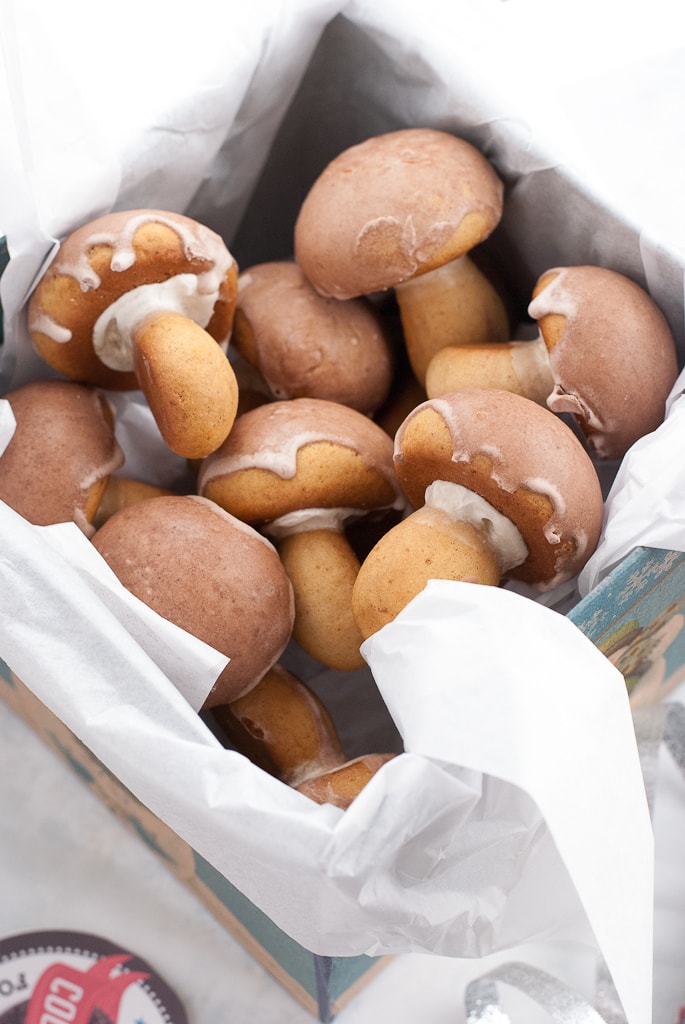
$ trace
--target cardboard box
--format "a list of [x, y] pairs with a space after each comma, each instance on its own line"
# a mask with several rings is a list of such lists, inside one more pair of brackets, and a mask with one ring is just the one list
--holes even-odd
[[[530, 149], [530, 139], [518, 138], [519, 125], [498, 129], [456, 103], [451, 83], [444, 84], [430, 64], [421, 65], [423, 78], [398, 77], [391, 33], [376, 33], [362, 22], [338, 16], [326, 27], [270, 147], [237, 230], [232, 222], [235, 207], [222, 209], [211, 191], [199, 189], [185, 211], [225, 234], [240, 266], [290, 256], [293, 219], [307, 188], [326, 162], [343, 148], [371, 134], [411, 124], [430, 124], [460, 133], [481, 147], [499, 167], [508, 190], [503, 222], [486, 245], [486, 253], [498, 264], [523, 311], [535, 278], [551, 265], [598, 260], [647, 286], [640, 233], [587, 191], [569, 170]], [[322, 1021], [328, 1021], [383, 963], [383, 957], [311, 954], [293, 935], [269, 919], [239, 888], [139, 800], [64, 722], [43, 705], [6, 666], [1, 687], [2, 696], [126, 823], [140, 835], [275, 977]], [[569, 618], [626, 674], [632, 694], [661, 695], [677, 684], [685, 656], [682, 608], [685, 604], [685, 556], [675, 551], [640, 546], [589, 595], [569, 610]], [[682, 266], [673, 255], [657, 248], [653, 265], [658, 268], [659, 300], [673, 328], [682, 358]], [[389, 736], [395, 724], [378, 701], [369, 725]], [[518, 171], [516, 155], [525, 151], [533, 166]], [[315, 666], [308, 666], [311, 679], [319, 678]]]
[[386, 958], [357, 957], [339, 958], [320, 956], [310, 953], [279, 928], [225, 878], [127, 790], [74, 734], [58, 719], [0, 661], [0, 698], [27, 723], [48, 747], [73, 770], [91, 791], [160, 858], [161, 863], [185, 884], [214, 915], [234, 938], [296, 999], [320, 1021], [330, 1021], [354, 995], [386, 962]]

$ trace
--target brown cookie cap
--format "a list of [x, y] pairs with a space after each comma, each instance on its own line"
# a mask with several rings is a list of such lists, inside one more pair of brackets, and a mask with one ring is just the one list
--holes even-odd
[[546, 589], [576, 575], [596, 546], [602, 525], [603, 503], [599, 480], [591, 459], [571, 429], [549, 410], [522, 396], [497, 389], [466, 389], [424, 402], [407, 417], [395, 437], [395, 464], [397, 475], [413, 507], [422, 507], [427, 487], [438, 479], [458, 484], [481, 496], [517, 527], [528, 549], [528, 557], [507, 575]]
[[302, 398], [262, 405], [238, 417], [229, 436], [221, 447], [203, 462], [198, 477], [198, 491], [247, 521], [255, 523], [266, 522], [303, 509], [334, 509], [345, 507], [364, 509], [389, 508], [402, 503], [403, 499], [393, 466], [393, 443], [385, 431], [366, 416], [348, 407], [321, 399]]
[[346, 810], [368, 782], [383, 766], [397, 755], [390, 753], [367, 754], [346, 762], [342, 765], [307, 779], [295, 787], [299, 792], [320, 804], [331, 804], [341, 809]]
[[93, 543], [125, 588], [164, 617], [232, 659], [221, 674], [204, 706], [229, 702], [247, 692], [279, 658], [289, 640], [294, 619], [294, 604], [291, 585], [273, 546], [256, 531], [207, 500], [196, 496], [159, 496], [138, 502], [115, 513], [93, 536]]
[[573, 414], [586, 437], [589, 447], [601, 458], [620, 458], [636, 440], [655, 429], [664, 420], [666, 400], [678, 373], [675, 344], [666, 319], [648, 293], [624, 275], [608, 269], [590, 266], [574, 266], [549, 269], [537, 282], [529, 308], [530, 315], [537, 320], [548, 351], [555, 386], [546, 403], [553, 411]]
[[312, 186], [301, 207], [295, 226], [295, 258], [315, 288], [322, 294], [343, 299], [388, 289], [458, 258], [485, 239], [497, 225], [502, 215], [503, 186], [492, 166], [473, 145], [450, 134], [427, 128], [405, 129], [370, 138], [338, 155], [325, 169]]
[[279, 399], [314, 397], [339, 402], [370, 415], [384, 402], [389, 392], [393, 368], [392, 350], [377, 313], [366, 300], [354, 299], [343, 302], [318, 295], [296, 263], [284, 261], [275, 261], [250, 267], [240, 274], [232, 346], [260, 371], [273, 397]]
[[255, 687], [238, 699], [213, 709], [213, 717], [231, 743], [261, 768], [290, 785], [297, 785], [308, 777], [341, 765], [345, 759], [336, 727], [324, 703], [313, 689], [281, 665], [276, 663]]
[[74, 521], [87, 535], [92, 532], [91, 524], [111, 474], [124, 464], [124, 455], [115, 437], [111, 409], [102, 395], [92, 388], [74, 382], [53, 380], [30, 383], [5, 394], [16, 421], [15, 432], [0, 460], [0, 498], [35, 526]]
[[[104, 363], [94, 348], [94, 327], [121, 298], [145, 286], [169, 286], [169, 282], [184, 276], [201, 305], [204, 322], [200, 324], [218, 342], [225, 345], [230, 334], [237, 290], [237, 265], [219, 235], [184, 215], [151, 209], [111, 212], [77, 229], [64, 241], [31, 297], [28, 309], [28, 324], [36, 349], [49, 365], [71, 379], [123, 390], [138, 387], [132, 368], [118, 369]], [[116, 335], [116, 323], [109, 322], [102, 334]]]

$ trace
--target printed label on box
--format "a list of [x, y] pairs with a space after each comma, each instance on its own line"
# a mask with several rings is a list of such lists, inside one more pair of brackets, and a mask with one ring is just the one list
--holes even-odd
[[177, 996], [145, 961], [99, 937], [72, 931], [48, 931], [15, 935], [0, 942], [0, 1024], [140, 1024], [187, 1024], [187, 1017]]

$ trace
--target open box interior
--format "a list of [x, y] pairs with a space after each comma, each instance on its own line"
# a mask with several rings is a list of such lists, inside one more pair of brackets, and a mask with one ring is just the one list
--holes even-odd
[[[682, 364], [684, 354], [682, 264], [675, 255], [642, 236], [641, 232], [587, 190], [575, 174], [527, 136], [524, 124], [492, 117], [488, 99], [480, 105], [476, 83], [469, 81], [469, 93], [456, 95], [453, 82], [444, 82], [417, 48], [407, 63], [399, 66], [392, 36], [376, 35], [341, 15], [327, 26], [252, 185], [236, 198], [217, 173], [201, 183], [184, 211], [223, 234], [241, 269], [262, 261], [292, 257], [292, 229], [300, 203], [318, 172], [342, 149], [373, 134], [419, 124], [446, 129], [475, 143], [493, 162], [505, 183], [505, 213], [501, 224], [483, 247], [482, 255], [505, 284], [523, 324], [533, 283], [546, 268], [567, 263], [596, 262], [625, 274], [650, 289], [671, 324]], [[369, 668], [345, 676], [325, 670], [291, 644], [282, 661], [321, 693], [337, 724], [349, 758], [376, 748], [399, 751], [406, 747], [399, 727], [406, 724], [402, 713], [390, 712]], [[117, 738], [90, 737], [77, 709], [50, 695], [51, 671], [43, 682], [26, 677], [10, 657], [10, 667], [51, 703], [83, 743], [145, 803], [147, 780], [140, 785], [126, 763], [129, 752], [115, 750]], [[341, 884], [335, 896], [321, 899], [317, 889], [295, 913], [315, 919], [325, 934], [325, 924], [368, 891]], [[357, 945], [367, 951], [391, 952], [431, 943], [430, 929], [414, 938], [403, 935], [404, 909], [385, 934], [360, 936]], [[449, 777], [446, 794], [464, 783], [458, 772], [442, 762], [439, 753], [427, 758], [412, 785]], [[262, 903], [257, 868], [225, 874], [236, 887]], [[585, 607], [573, 589], [566, 589], [554, 606], [585, 623]], [[344, 932], [317, 946], [325, 954], [355, 955], [355, 944]], [[228, 138], [216, 161], [229, 181], [238, 134]], [[185, 805], [170, 809], [171, 827], [193, 844], [193, 828], [184, 824]], [[288, 920], [293, 908], [279, 908], [277, 921], [307, 946], [301, 922]], [[278, 887], [287, 864], [260, 865], [268, 877], [267, 886]], [[459, 939], [438, 949], [451, 955], [479, 955], [477, 947], [461, 948]], [[398, 796], [380, 791], [368, 814], [389, 806]], [[415, 863], [424, 869], [437, 848], [428, 842]], [[257, 824], [252, 854], [268, 829], [268, 813]], [[523, 798], [517, 812], [538, 828], [539, 821]], [[212, 863], [216, 848], [198, 843], [198, 856]], [[515, 929], [494, 937], [493, 946], [514, 942]], [[156, 206], [153, 188], [138, 192], [143, 205]], [[603, 467], [605, 491], [609, 489], [616, 466]], [[426, 835], [421, 831], [411, 838], [415, 855]], [[395, 766], [392, 785], [402, 786], [404, 777]], [[672, 566], [660, 564], [653, 576], [672, 573]], [[440, 885], [454, 886], [454, 876], [446, 875]], [[163, 753], [150, 764], [153, 771], [163, 763]], [[457, 819], [446, 818], [444, 828], [452, 831]], [[268, 799], [279, 800], [275, 788], [268, 786]], [[335, 831], [336, 818], [321, 820]], [[423, 756], [419, 744], [409, 760]], [[294, 884], [308, 884], [305, 872]], [[217, 814], [233, 813], [221, 804]], [[578, 923], [570, 910], [573, 931]], [[408, 901], [406, 914], [416, 913]], [[208, 742], [213, 758], [219, 753]]]

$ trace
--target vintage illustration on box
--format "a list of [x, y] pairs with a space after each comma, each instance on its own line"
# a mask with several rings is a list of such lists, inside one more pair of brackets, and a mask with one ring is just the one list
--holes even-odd
[[[680, 552], [639, 548], [621, 566], [608, 577], [571, 617], [576, 623], [624, 675], [633, 708], [659, 702], [685, 680], [685, 556]], [[580, 608], [585, 611], [580, 618]]]

